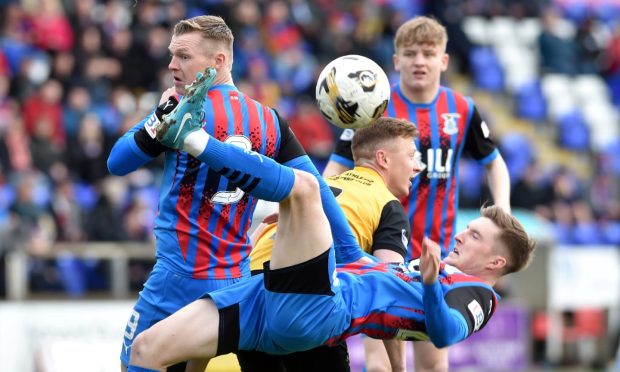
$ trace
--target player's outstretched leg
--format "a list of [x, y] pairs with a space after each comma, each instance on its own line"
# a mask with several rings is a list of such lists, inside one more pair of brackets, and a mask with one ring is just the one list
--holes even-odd
[[167, 318], [157, 323], [137, 336], [132, 345], [130, 363], [127, 372], [144, 371], [161, 371], [166, 367], [184, 360], [197, 359], [207, 359], [215, 356], [218, 350], [219, 314], [213, 302], [209, 299], [195, 301], [184, 307]]
[[214, 80], [216, 73], [214, 68], [209, 67], [204, 72], [199, 72], [191, 85], [187, 86], [183, 97], [173, 111], [163, 117], [161, 124], [156, 129], [156, 136], [157, 140], [166, 146], [175, 149], [180, 149], [185, 139], [189, 134], [202, 128], [204, 115], [204, 102], [206, 95]]
[[295, 177], [293, 170], [289, 167], [281, 165], [271, 158], [265, 156], [254, 151], [246, 150], [229, 143], [224, 143], [212, 137], [204, 129], [192, 133], [186, 138], [183, 149], [206, 164], [211, 168], [227, 178], [243, 191], [263, 200], [278, 202], [286, 198], [292, 189]]

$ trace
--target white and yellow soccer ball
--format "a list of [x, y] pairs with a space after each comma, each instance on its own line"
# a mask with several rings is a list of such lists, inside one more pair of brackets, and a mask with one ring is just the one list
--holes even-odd
[[325, 66], [318, 79], [315, 92], [319, 109], [325, 118], [334, 125], [344, 129], [355, 129], [365, 127], [381, 116], [386, 109], [390, 96], [390, 85], [386, 74], [380, 66], [371, 59], [358, 55], [347, 55], [335, 59]]

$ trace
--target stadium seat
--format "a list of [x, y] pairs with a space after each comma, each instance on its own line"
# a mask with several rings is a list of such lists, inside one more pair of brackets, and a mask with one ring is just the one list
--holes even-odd
[[572, 84], [576, 97], [579, 103], [591, 102], [593, 100], [597, 100], [603, 102], [609, 102], [610, 97], [608, 88], [603, 78], [597, 75], [586, 74], [584, 75], [580, 75], [574, 78]]
[[566, 18], [574, 23], [578, 23], [584, 20], [590, 13], [589, 6], [587, 2], [575, 1], [570, 2], [563, 2], [561, 12]]
[[541, 88], [545, 99], [547, 103], [547, 107], [548, 117], [552, 120], [556, 120], [561, 116], [576, 109], [576, 101], [571, 88], [572, 84], [572, 80], [569, 76], [561, 74], [545, 74], [541, 79]]
[[610, 93], [610, 98], [613, 104], [620, 110], [620, 71], [608, 78], [606, 82]]
[[520, 86], [531, 81], [538, 79], [538, 61], [534, 54], [531, 50], [516, 43], [505, 43], [507, 44], [495, 46], [495, 50], [505, 75], [505, 83], [508, 93], [514, 94]]
[[516, 115], [521, 118], [538, 122], [545, 121], [547, 114], [547, 109], [546, 104], [539, 81], [530, 81], [522, 84], [517, 88], [515, 93], [516, 105]]
[[540, 18], [524, 18], [516, 23], [515, 28], [517, 40], [521, 45], [528, 48], [532, 48], [536, 47], [537, 39], [541, 32], [542, 28], [542, 24]]
[[597, 19], [611, 27], [615, 27], [617, 23], [620, 18], [620, 6], [617, 2], [609, 1], [598, 1], [596, 5], [592, 7], [592, 11]]
[[503, 72], [497, 57], [494, 52], [490, 47], [474, 47], [470, 53], [470, 63], [472, 67], [475, 85], [483, 90], [494, 92], [502, 92], [504, 89], [504, 77]]
[[620, 221], [611, 221], [603, 224], [602, 223], [601, 230], [603, 238], [605, 244], [615, 245], [616, 246], [620, 246]]
[[61, 254], [56, 260], [56, 266], [60, 275], [60, 279], [68, 295], [72, 297], [80, 297], [84, 295], [86, 291], [86, 287], [85, 272], [83, 264], [77, 257], [67, 252], [68, 253]]
[[619, 115], [616, 109], [612, 106], [610, 102], [594, 101], [590, 101], [582, 105], [585, 121], [590, 129], [591, 135], [591, 148], [595, 151], [601, 151], [612, 142], [620, 136], [620, 129], [618, 125]]
[[574, 243], [580, 245], [594, 245], [603, 243], [602, 235], [598, 225], [595, 220], [588, 222], [580, 222], [575, 224], [572, 235]]
[[462, 26], [463, 30], [470, 41], [474, 44], [480, 46], [487, 46], [490, 42], [488, 27], [488, 21], [484, 17], [476, 16], [469, 16], [463, 19]]
[[564, 114], [557, 119], [557, 141], [560, 146], [566, 149], [580, 152], [584, 152], [590, 150], [590, 132], [589, 128], [586, 124], [582, 113], [578, 110], [574, 110]]
[[553, 222], [552, 227], [554, 238], [555, 243], [559, 245], [570, 245], [574, 244], [573, 235], [573, 226], [569, 225], [558, 222]]
[[496, 16], [491, 19], [488, 25], [488, 32], [491, 43], [495, 46], [499, 46], [518, 42], [517, 41], [516, 21], [514, 18], [501, 16]]
[[533, 151], [529, 139], [524, 135], [517, 133], [506, 134], [501, 140], [500, 145], [502, 156], [505, 160], [513, 183], [522, 178], [522, 177], [533, 158]]
[[90, 211], [96, 204], [99, 196], [94, 186], [86, 183], [76, 183], [74, 186], [74, 191], [76, 200], [80, 206], [82, 208], [87, 211]]

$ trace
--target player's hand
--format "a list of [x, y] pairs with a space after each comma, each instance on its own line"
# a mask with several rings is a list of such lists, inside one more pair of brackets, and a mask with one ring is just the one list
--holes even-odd
[[157, 104], [160, 105], [170, 99], [170, 97], [175, 97], [178, 102], [180, 96], [176, 93], [176, 89], [173, 87], [171, 87], [167, 89], [162, 93], [159, 103]]
[[145, 121], [144, 128], [148, 134], [152, 139], [155, 139], [158, 131], [162, 124], [164, 115], [171, 113], [178, 104], [179, 102], [177, 94], [168, 94], [169, 89], [163, 93], [158, 106], [155, 111], [153, 115]]
[[204, 116], [204, 101], [208, 90], [211, 86], [216, 75], [215, 68], [209, 67], [203, 72], [199, 72], [192, 84], [186, 87], [185, 94], [177, 106], [169, 113], [163, 116], [162, 124], [156, 129], [156, 137], [159, 142], [168, 147], [175, 149], [180, 149], [183, 145], [185, 139], [189, 134], [202, 128]]
[[422, 243], [422, 250], [420, 258], [420, 271], [425, 285], [429, 285], [434, 283], [438, 277], [440, 262], [440, 248], [438, 244], [427, 237], [425, 237]]

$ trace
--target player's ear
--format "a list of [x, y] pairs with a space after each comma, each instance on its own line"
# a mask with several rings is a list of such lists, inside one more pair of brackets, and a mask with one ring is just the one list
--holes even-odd
[[387, 168], [389, 160], [388, 159], [387, 152], [381, 149], [380, 149], [375, 152], [375, 160], [377, 163], [377, 165], [383, 168]]
[[500, 255], [495, 255], [489, 263], [487, 267], [497, 270], [503, 269], [506, 265], [506, 258]]
[[398, 72], [400, 71], [399, 62], [399, 58], [397, 53], [395, 53], [392, 58], [393, 60], [394, 69], [397, 73]]
[[441, 71], [444, 72], [447, 70], [450, 58], [449, 55], [450, 54], [444, 53], [441, 59], [442, 61], [442, 66]]
[[217, 52], [215, 55], [215, 64], [214, 68], [219, 71], [220, 70], [226, 66], [227, 66], [228, 62], [228, 56], [223, 52]]

